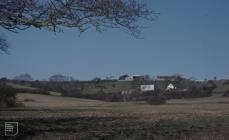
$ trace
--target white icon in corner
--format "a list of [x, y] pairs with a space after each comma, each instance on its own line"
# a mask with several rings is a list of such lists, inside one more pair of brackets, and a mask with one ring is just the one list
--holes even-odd
[[18, 133], [18, 122], [5, 122], [5, 136], [16, 136]]

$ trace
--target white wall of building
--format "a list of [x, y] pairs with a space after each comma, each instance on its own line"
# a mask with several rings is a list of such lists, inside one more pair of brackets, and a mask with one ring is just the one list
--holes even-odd
[[153, 85], [142, 85], [141, 84], [140, 89], [142, 92], [150, 91], [154, 91], [155, 90], [155, 86]]

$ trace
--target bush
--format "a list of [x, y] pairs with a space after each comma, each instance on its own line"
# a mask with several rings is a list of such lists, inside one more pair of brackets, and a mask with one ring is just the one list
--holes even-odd
[[195, 98], [204, 97], [208, 97], [212, 95], [212, 90], [206, 88], [198, 87], [193, 87], [189, 89], [188, 90], [187, 92], [189, 96], [187, 97]]
[[16, 90], [10, 86], [4, 84], [0, 84], [0, 107], [15, 107], [17, 105], [16, 100]]
[[29, 93], [38, 94], [49, 95], [50, 94], [49, 91], [41, 89], [32, 89], [26, 88], [23, 88], [15, 90], [19, 93]]
[[30, 98], [26, 98], [25, 100], [24, 98], [24, 102], [35, 102], [35, 100]]
[[211, 93], [212, 93], [213, 90], [217, 87], [214, 81], [210, 80], [206, 83], [204, 85], [203, 83], [203, 88], [204, 92]]
[[118, 102], [123, 101], [123, 95], [122, 97], [121, 93], [108, 93], [108, 96], [106, 97], [106, 101], [114, 102]]
[[145, 101], [149, 104], [152, 105], [158, 105], [165, 104], [166, 103], [166, 99], [164, 97], [160, 96], [152, 96], [148, 97], [149, 98]]
[[223, 97], [229, 97], [229, 90], [227, 91], [223, 94]]

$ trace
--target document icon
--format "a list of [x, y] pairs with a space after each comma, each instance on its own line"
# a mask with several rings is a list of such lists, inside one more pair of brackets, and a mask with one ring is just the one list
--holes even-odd
[[18, 133], [18, 122], [5, 122], [5, 136], [16, 136]]

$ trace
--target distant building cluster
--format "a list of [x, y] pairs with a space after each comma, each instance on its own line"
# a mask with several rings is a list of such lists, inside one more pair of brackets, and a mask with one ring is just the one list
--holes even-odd
[[[165, 89], [167, 91], [176, 90], [177, 88], [172, 82], [177, 80], [178, 79], [182, 77], [178, 75], [173, 75], [171, 76], [158, 76], [152, 81], [171, 81], [171, 83], [168, 83]], [[146, 75], [129, 75], [125, 74], [127, 75], [122, 75], [119, 77], [119, 81], [126, 81], [143, 80], [150, 80], [150, 77]], [[149, 83], [151, 84], [141, 84], [139, 88], [141, 92], [144, 92], [155, 91], [155, 84], [153, 83]]]

